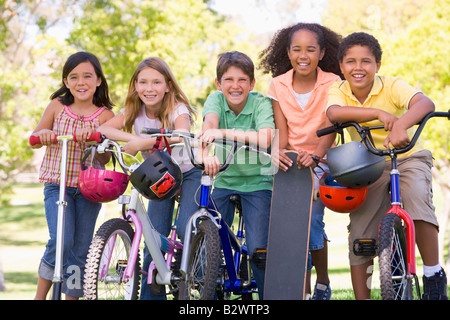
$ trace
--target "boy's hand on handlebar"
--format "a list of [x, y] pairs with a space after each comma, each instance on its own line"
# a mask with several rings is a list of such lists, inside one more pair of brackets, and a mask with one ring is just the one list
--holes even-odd
[[218, 159], [215, 155], [209, 155], [207, 148], [202, 150], [199, 150], [199, 151], [196, 156], [196, 161], [203, 164], [205, 173], [212, 177], [216, 175], [219, 171], [221, 165]]
[[225, 137], [220, 129], [208, 129], [196, 135], [196, 138], [200, 139], [203, 143], [211, 143], [215, 141], [217, 139], [221, 139]]
[[398, 119], [397, 117], [387, 112], [380, 110], [379, 117], [378, 115], [378, 120], [382, 122], [384, 125], [385, 132], [386, 131], [391, 131], [393, 128], [395, 123]]
[[407, 133], [407, 131], [399, 126], [394, 125], [391, 131], [386, 138], [384, 142], [384, 146], [388, 149], [390, 148], [389, 144], [391, 144], [394, 148], [399, 149], [401, 149], [407, 147], [410, 143], [410, 139]]

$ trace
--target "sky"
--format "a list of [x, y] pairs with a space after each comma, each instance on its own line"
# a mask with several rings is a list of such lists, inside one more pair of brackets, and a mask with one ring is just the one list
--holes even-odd
[[[211, 0], [212, 8], [222, 14], [232, 17], [238, 24], [246, 26], [250, 31], [256, 34], [270, 33], [294, 23], [301, 22], [314, 22], [321, 23], [321, 12], [324, 11], [327, 4], [327, 0], [291, 0], [289, 1], [283, 0]], [[49, 34], [55, 36], [60, 39], [66, 38], [73, 23], [67, 19], [53, 28], [49, 29]], [[293, 12], [279, 12], [280, 6], [284, 5], [288, 2], [292, 2], [297, 9]]]
[[290, 24], [298, 22], [314, 22], [321, 23], [321, 13], [326, 8], [327, 0], [301, 0], [291, 1], [298, 8], [293, 12], [286, 13], [286, 17], [276, 9], [288, 1], [282, 0], [214, 0], [212, 8], [225, 15], [230, 15], [236, 19], [250, 30], [256, 33], [261, 33], [272, 32], [285, 27]]

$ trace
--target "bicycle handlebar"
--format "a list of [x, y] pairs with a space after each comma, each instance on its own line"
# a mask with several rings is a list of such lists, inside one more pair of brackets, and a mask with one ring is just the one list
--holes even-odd
[[[196, 161], [193, 151], [192, 147], [188, 140], [195, 139], [195, 134], [187, 132], [164, 129], [147, 128], [143, 128], [140, 133], [148, 134], [155, 137], [159, 136], [180, 137], [184, 139], [184, 143], [187, 149], [190, 150], [189, 155], [190, 160], [192, 164], [200, 170], [204, 170], [204, 165]], [[248, 144], [241, 143], [236, 141], [223, 138], [214, 141], [215, 144], [222, 144], [231, 145], [232, 148], [229, 153], [225, 161], [219, 169], [219, 172], [226, 170], [235, 154], [238, 150], [242, 149], [259, 153], [270, 156], [267, 150], [257, 147], [252, 146]]]
[[378, 149], [374, 147], [369, 139], [370, 134], [370, 130], [379, 129], [385, 128], [382, 126], [374, 126], [370, 127], [362, 126], [358, 123], [354, 122], [337, 123], [332, 126], [321, 129], [316, 131], [317, 136], [320, 137], [335, 132], [343, 134], [343, 129], [349, 127], [354, 127], [362, 139], [368, 150], [374, 154], [381, 156], [390, 155], [391, 153], [398, 154], [404, 153], [410, 150], [416, 143], [426, 123], [430, 118], [435, 117], [447, 117], [450, 121], [450, 110], [447, 112], [432, 112], [426, 115], [417, 125], [419, 125], [415, 133], [408, 146], [404, 148], [398, 149]]

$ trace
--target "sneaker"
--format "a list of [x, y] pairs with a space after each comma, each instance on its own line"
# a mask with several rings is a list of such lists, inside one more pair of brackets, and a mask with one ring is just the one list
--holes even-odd
[[312, 297], [312, 300], [331, 300], [331, 296], [332, 294], [331, 289], [329, 285], [323, 283], [317, 282], [315, 286], [314, 293]]
[[442, 269], [433, 276], [429, 277], [423, 276], [423, 287], [424, 289], [423, 300], [448, 300], [447, 293], [447, 278], [445, 273], [443, 269]]

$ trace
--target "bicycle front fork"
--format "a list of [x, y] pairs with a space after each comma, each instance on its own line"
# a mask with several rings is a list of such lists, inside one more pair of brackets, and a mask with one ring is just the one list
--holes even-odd
[[413, 220], [409, 214], [405, 210], [401, 208], [400, 183], [400, 173], [397, 166], [397, 157], [393, 152], [391, 155], [391, 169], [390, 173], [391, 203], [392, 207], [386, 214], [391, 212], [397, 215], [404, 221], [406, 229], [407, 245], [407, 258], [408, 276], [416, 275], [415, 245], [415, 229]]

